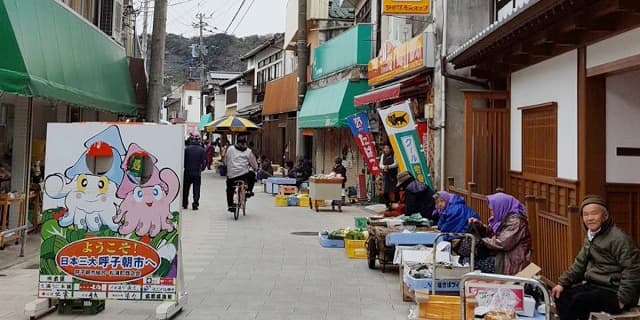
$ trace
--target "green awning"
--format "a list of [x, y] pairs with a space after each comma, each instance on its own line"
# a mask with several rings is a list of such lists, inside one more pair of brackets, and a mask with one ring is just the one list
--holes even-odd
[[369, 87], [366, 81], [353, 82], [345, 80], [340, 82], [317, 89], [307, 91], [299, 117], [299, 127], [305, 128], [347, 127], [347, 123], [345, 119], [348, 116], [356, 113], [354, 106], [354, 97], [367, 91]]
[[136, 102], [127, 60], [124, 48], [59, 2], [52, 0], [0, 0], [0, 91], [18, 95], [38, 97], [66, 102], [70, 104], [104, 110], [112, 112], [132, 114], [136, 113]]

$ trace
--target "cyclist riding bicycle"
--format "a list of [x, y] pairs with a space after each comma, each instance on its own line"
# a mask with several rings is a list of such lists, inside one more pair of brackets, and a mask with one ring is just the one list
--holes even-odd
[[255, 173], [258, 168], [257, 161], [251, 149], [248, 149], [246, 137], [241, 136], [237, 138], [236, 143], [228, 148], [224, 159], [224, 163], [227, 169], [226, 191], [228, 210], [230, 212], [234, 212], [233, 198], [234, 186], [237, 181], [244, 181], [247, 187], [247, 197], [253, 196], [253, 187], [255, 183]]

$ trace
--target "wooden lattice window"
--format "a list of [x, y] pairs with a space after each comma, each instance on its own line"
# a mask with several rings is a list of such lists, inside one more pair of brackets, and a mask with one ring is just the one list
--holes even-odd
[[554, 102], [521, 108], [522, 112], [522, 149], [523, 173], [551, 177], [557, 177], [557, 104]]

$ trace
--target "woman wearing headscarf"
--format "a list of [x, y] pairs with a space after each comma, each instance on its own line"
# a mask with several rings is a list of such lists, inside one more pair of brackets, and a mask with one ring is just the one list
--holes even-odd
[[[487, 228], [490, 235], [481, 239], [483, 245], [496, 253], [495, 260], [495, 272], [507, 275], [514, 275], [526, 267], [531, 262], [531, 248], [532, 242], [524, 205], [513, 196], [503, 193], [495, 193], [497, 194], [487, 195], [487, 199], [491, 214]], [[470, 222], [477, 225], [480, 222], [475, 218], [471, 218]]]
[[434, 197], [437, 206], [433, 214], [438, 216], [438, 229], [440, 232], [457, 233], [463, 233], [467, 231], [469, 219], [474, 218], [479, 220], [479, 216], [469, 207], [465, 203], [464, 199], [458, 195], [443, 191], [438, 191]]

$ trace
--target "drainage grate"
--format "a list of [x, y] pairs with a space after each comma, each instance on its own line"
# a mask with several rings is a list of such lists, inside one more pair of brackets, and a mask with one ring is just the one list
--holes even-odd
[[300, 232], [291, 232], [292, 235], [303, 236], [317, 236], [318, 234], [318, 232], [302, 231], [298, 231]]
[[23, 268], [25, 269], [39, 269], [40, 267], [41, 266], [37, 263], [29, 265], [25, 267]]

